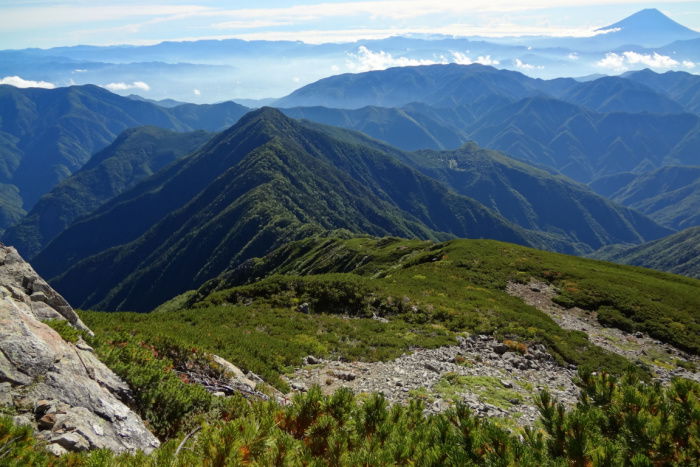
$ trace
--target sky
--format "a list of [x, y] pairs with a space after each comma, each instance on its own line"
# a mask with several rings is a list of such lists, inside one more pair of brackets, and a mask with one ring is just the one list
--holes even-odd
[[313, 43], [354, 41], [360, 39], [380, 38], [402, 34], [444, 34], [460, 36], [510, 36], [531, 35], [590, 36], [594, 30], [612, 23], [644, 8], [657, 8], [672, 18], [690, 28], [700, 31], [700, 1], [658, 1], [651, 3], [628, 0], [607, 1], [589, 0], [560, 1], [556, 0], [259, 0], [218, 1], [164, 0], [153, 2], [129, 0], [70, 0], [64, 1], [42, 0], [0, 0], [0, 49], [45, 48], [83, 44], [100, 45], [131, 44], [152, 44], [167, 40], [189, 40], [233, 37], [252, 40], [296, 40]]

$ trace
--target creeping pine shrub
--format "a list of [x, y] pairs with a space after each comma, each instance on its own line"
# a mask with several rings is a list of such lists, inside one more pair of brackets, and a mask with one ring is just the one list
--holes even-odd
[[134, 408], [149, 424], [156, 435], [162, 440], [171, 438], [196, 424], [193, 415], [205, 413], [213, 408], [214, 398], [205, 388], [195, 384], [185, 384], [173, 370], [173, 360], [163, 355], [173, 348], [165, 344], [163, 348], [146, 344], [123, 332], [108, 342], [96, 345], [96, 350], [101, 360], [133, 388]]
[[426, 415], [424, 403], [413, 399], [407, 406], [389, 406], [381, 394], [372, 395], [361, 404], [347, 388], [324, 396], [318, 387], [295, 396], [291, 404], [285, 408], [273, 402], [240, 403], [224, 417], [201, 424], [195, 435], [187, 438], [183, 434], [166, 442], [151, 454], [116, 454], [105, 451], [73, 454], [49, 461], [27, 429], [13, 427], [8, 419], [0, 419], [0, 465], [130, 466], [257, 465], [323, 465], [344, 466], [367, 465], [401, 465], [452, 466], [475, 465], [514, 466], [694, 466], [700, 457], [700, 385], [687, 380], [675, 380], [667, 387], [641, 382], [632, 377], [616, 378], [609, 375], [580, 372], [581, 394], [577, 405], [570, 410], [544, 391], [536, 398], [541, 418], [536, 426], [512, 432], [472, 413], [466, 406], [459, 404], [442, 414]]
[[33, 431], [30, 427], [14, 426], [11, 417], [0, 416], [0, 465], [5, 466], [15, 466], [44, 465], [48, 464], [48, 455], [33, 437]]

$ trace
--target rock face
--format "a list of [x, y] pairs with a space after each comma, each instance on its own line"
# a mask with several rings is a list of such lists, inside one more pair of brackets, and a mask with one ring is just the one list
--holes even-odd
[[8, 407], [17, 414], [14, 419], [17, 423], [33, 425], [38, 437], [45, 440], [49, 451], [58, 455], [70, 451], [104, 448], [120, 451], [150, 451], [160, 443], [148, 430], [141, 419], [124, 404], [130, 397], [130, 388], [99, 360], [88, 345], [81, 341], [75, 344], [69, 343], [43, 321], [49, 319], [67, 320], [73, 327], [90, 332], [67, 302], [44, 281], [19, 255], [15, 249], [0, 244], [0, 406]]

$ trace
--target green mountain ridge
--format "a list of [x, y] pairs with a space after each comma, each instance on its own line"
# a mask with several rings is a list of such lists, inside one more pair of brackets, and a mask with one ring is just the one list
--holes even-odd
[[138, 101], [117, 95], [97, 86], [89, 85], [50, 89], [30, 88], [22, 89], [0, 84], [0, 183], [16, 186], [20, 197], [2, 197], [7, 202], [0, 205], [0, 220], [7, 217], [8, 223], [0, 224], [0, 228], [8, 227], [21, 211], [31, 209], [40, 197], [62, 180], [78, 170], [88, 161], [91, 155], [107, 146], [125, 129], [138, 126], [153, 125], [174, 131], [220, 130], [236, 122], [248, 109], [232, 102], [206, 106], [184, 105], [168, 109], [149, 102]]
[[634, 246], [611, 246], [600, 249], [590, 256], [603, 260], [649, 268], [683, 275], [700, 279], [700, 227], [693, 227], [667, 237], [640, 245]]
[[[99, 208], [95, 213], [68, 228], [35, 257], [32, 265], [51, 280], [60, 292], [78, 306], [105, 309], [146, 310], [179, 293], [197, 286], [232, 265], [263, 254], [284, 243], [328, 229], [343, 228], [362, 233], [441, 239], [453, 236], [498, 238], [519, 243], [567, 249], [566, 242], [554, 236], [548, 237], [516, 227], [477, 202], [450, 192], [443, 185], [417, 172], [377, 149], [357, 144], [353, 134], [343, 139], [297, 123], [269, 107], [249, 114], [236, 125], [213, 139], [198, 151], [172, 165]], [[348, 135], [337, 129], [328, 129], [333, 134]]]
[[78, 171], [60, 183], [40, 199], [31, 211], [18, 224], [11, 227], [5, 232], [2, 238], [5, 243], [13, 245], [24, 257], [31, 258], [78, 218], [89, 214], [105, 202], [133, 187], [141, 180], [151, 175], [180, 157], [193, 151], [210, 139], [211, 135], [204, 131], [179, 133], [154, 127], [137, 127], [124, 132], [109, 146], [96, 154]]
[[643, 174], [622, 173], [616, 176], [605, 177], [596, 181], [589, 186], [597, 192], [621, 204], [637, 210], [647, 215], [662, 225], [678, 230], [700, 225], [700, 166], [668, 166]]

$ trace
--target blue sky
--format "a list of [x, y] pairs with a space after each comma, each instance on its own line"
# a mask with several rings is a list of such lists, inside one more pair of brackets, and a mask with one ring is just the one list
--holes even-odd
[[464, 36], [543, 35], [588, 35], [596, 28], [612, 23], [643, 8], [658, 8], [675, 20], [695, 30], [700, 30], [700, 1], [659, 1], [652, 3], [620, 0], [616, 1], [579, 0], [569, 1], [545, 0], [317, 0], [221, 1], [165, 0], [154, 2], [127, 0], [118, 1], [86, 0], [53, 1], [49, 0], [0, 0], [0, 49], [73, 45], [148, 44], [168, 40], [189, 40], [209, 38], [280, 39], [314, 42], [336, 42], [411, 33], [437, 33]]

